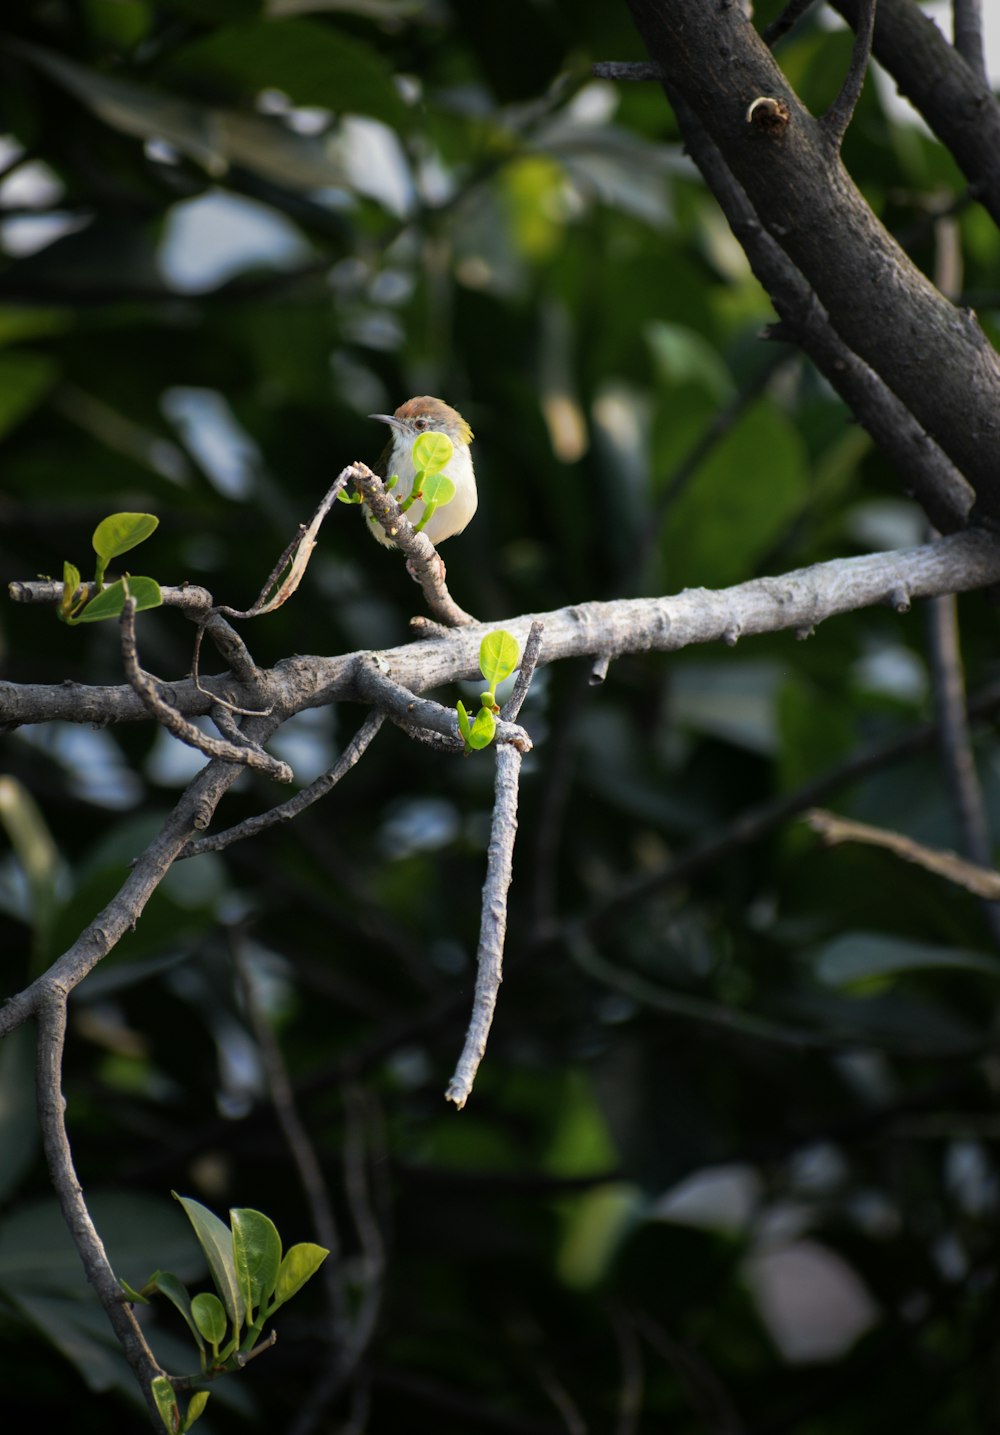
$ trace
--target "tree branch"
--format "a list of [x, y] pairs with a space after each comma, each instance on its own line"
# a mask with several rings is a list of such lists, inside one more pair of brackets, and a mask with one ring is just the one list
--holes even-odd
[[861, 0], [859, 19], [848, 73], [838, 96], [823, 117], [821, 122], [828, 135], [839, 150], [862, 91], [871, 51], [877, 0]]
[[140, 666], [136, 647], [135, 624], [136, 601], [131, 595], [126, 601], [120, 620], [122, 659], [130, 684], [155, 720], [180, 741], [209, 757], [255, 769], [279, 781], [291, 782], [294, 773], [288, 764], [268, 754], [256, 745], [232, 742], [203, 733], [160, 696], [155, 682]]
[[930, 848], [900, 833], [847, 819], [831, 812], [815, 809], [806, 814], [806, 822], [829, 846], [845, 842], [855, 842], [882, 847], [895, 855], [963, 888], [979, 897], [992, 902], [1000, 900], [1000, 872], [965, 860], [953, 852]]
[[469, 1097], [486, 1047], [502, 977], [502, 964], [507, 912], [507, 894], [512, 878], [512, 856], [517, 827], [517, 802], [521, 752], [511, 743], [497, 741], [496, 746], [496, 773], [494, 806], [487, 861], [487, 874], [484, 886], [474, 1003], [463, 1049], [446, 1092], [446, 1098], [461, 1111]]
[[[686, 103], [708, 132], [762, 222], [817, 295], [842, 341], [881, 378], [975, 488], [980, 513], [1000, 521], [1000, 360], [973, 315], [950, 304], [883, 228], [850, 178], [822, 128], [795, 96], [757, 33], [736, 6], [717, 7], [680, 0], [628, 0], [633, 17], [653, 59], [662, 67], [667, 94]], [[779, 126], [747, 123], [748, 112], [759, 97], [770, 97], [789, 116]]]
[[[875, 57], [894, 79], [901, 93], [911, 101], [952, 156], [968, 180], [973, 193], [1000, 227], [1000, 103], [990, 90], [984, 76], [945, 37], [935, 23], [911, 0], [879, 0], [873, 43]], [[857, 28], [861, 0], [831, 0], [851, 26]]]
[[36, 1010], [38, 1030], [37, 1051], [37, 1094], [39, 1119], [48, 1169], [61, 1210], [84, 1267], [87, 1279], [101, 1302], [156, 1423], [160, 1421], [151, 1390], [151, 1381], [163, 1373], [150, 1349], [112, 1269], [103, 1244], [88, 1211], [76, 1173], [65, 1124], [65, 1099], [62, 1092], [62, 1065], [65, 1040], [67, 991], [53, 983]]
[[206, 852], [223, 850], [233, 843], [254, 836], [272, 825], [289, 821], [328, 793], [359, 761], [384, 722], [384, 714], [376, 711], [370, 714], [335, 764], [292, 798], [277, 806], [217, 833], [194, 839], [178, 854], [179, 860], [201, 855]]
[[[545, 623], [545, 663], [578, 657], [650, 651], [674, 652], [691, 645], [790, 630], [805, 635], [830, 617], [880, 603], [903, 611], [917, 598], [989, 587], [1000, 581], [1000, 544], [986, 531], [968, 530], [916, 547], [832, 560], [778, 576], [755, 579], [723, 590], [692, 589], [670, 596], [583, 603], [543, 614], [512, 617], [500, 622], [523, 647], [535, 618]], [[411, 708], [415, 693], [478, 677], [480, 642], [488, 627], [476, 623], [375, 654], [359, 652], [332, 657], [296, 655], [260, 673], [260, 687], [274, 711], [267, 717], [248, 719], [243, 730], [259, 742], [271, 735], [281, 720], [305, 709], [343, 701], [383, 704], [391, 716], [453, 736], [452, 711], [436, 704]], [[66, 685], [23, 685], [0, 682], [0, 726], [61, 720], [104, 724], [147, 717], [145, 707], [131, 689]], [[188, 716], [210, 711], [212, 701], [188, 679], [169, 684], [171, 706]], [[403, 691], [378, 683], [385, 675]], [[224, 689], [228, 674], [210, 684]]]

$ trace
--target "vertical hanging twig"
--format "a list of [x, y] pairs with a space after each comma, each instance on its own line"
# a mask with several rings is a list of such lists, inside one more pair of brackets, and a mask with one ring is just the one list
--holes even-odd
[[876, 0], [860, 0], [855, 37], [849, 69], [838, 96], [820, 121], [828, 135], [839, 150], [862, 91], [871, 52], [875, 18]]
[[521, 753], [512, 743], [496, 743], [495, 797], [487, 861], [487, 874], [484, 886], [480, 935], [477, 956], [477, 972], [473, 1008], [462, 1052], [445, 1096], [461, 1111], [467, 1101], [486, 1047], [502, 977], [502, 964], [507, 914], [507, 893], [512, 877], [512, 855], [517, 826], [517, 804]]
[[983, 25], [982, 0], [952, 0], [953, 24], [953, 46], [983, 85], [989, 85], [985, 57]]

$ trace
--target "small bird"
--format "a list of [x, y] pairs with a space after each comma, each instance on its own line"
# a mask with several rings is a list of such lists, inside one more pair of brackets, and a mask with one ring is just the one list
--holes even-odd
[[[412, 458], [412, 448], [417, 436], [432, 431], [444, 433], [454, 445], [454, 452], [443, 472], [455, 484], [455, 494], [451, 500], [434, 511], [423, 530], [435, 546], [464, 530], [476, 512], [478, 499], [470, 446], [473, 435], [470, 426], [455, 409], [434, 396], [417, 396], [406, 401], [392, 415], [374, 414], [367, 416], [390, 426], [390, 437], [372, 470], [384, 480], [396, 474], [398, 482], [392, 489], [393, 496], [402, 501], [411, 495], [416, 470]], [[394, 546], [393, 541], [370, 513], [365, 511], [373, 537], [386, 546]], [[417, 499], [406, 515], [415, 526], [420, 522], [425, 505]]]

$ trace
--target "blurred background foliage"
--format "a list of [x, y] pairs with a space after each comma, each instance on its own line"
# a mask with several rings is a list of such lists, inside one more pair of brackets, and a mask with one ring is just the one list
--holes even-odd
[[[526, 767], [504, 986], [486, 1063], [461, 1116], [442, 1101], [469, 1009], [492, 780], [490, 757], [450, 763], [388, 730], [330, 800], [284, 829], [175, 868], [131, 935], [74, 998], [66, 1082], [75, 1159], [118, 1272], [137, 1285], [157, 1266], [198, 1278], [197, 1251], [168, 1192], [267, 1211], [288, 1241], [319, 1239], [266, 1090], [265, 1066], [234, 965], [238, 957], [275, 1032], [326, 1179], [343, 1249], [335, 1271], [350, 1314], [373, 1325], [350, 1379], [311, 1428], [326, 1430], [769, 1432], [997, 1429], [996, 952], [976, 901], [878, 851], [824, 850], [795, 821], [733, 836], [733, 822], [882, 742], [889, 755], [864, 776], [831, 782], [826, 801], [944, 847], [958, 842], [934, 744], [898, 748], [934, 711], [924, 617], [878, 610], [830, 621], [815, 637], [620, 660], [596, 691], [584, 663], [539, 672], [524, 717], [536, 743]], [[791, 348], [761, 340], [773, 312], [683, 149], [660, 89], [592, 81], [593, 60], [642, 57], [624, 4], [600, 0], [7, 0], [0, 23], [0, 560], [5, 580], [88, 566], [91, 529], [110, 510], [152, 510], [162, 520], [140, 566], [163, 582], [193, 581], [242, 608], [343, 463], [377, 455], [383, 433], [365, 417], [426, 391], [457, 405], [474, 426], [481, 513], [445, 553], [456, 600], [488, 620], [594, 599], [724, 585], [837, 556], [919, 541], [924, 520], [849, 413]], [[0, 930], [5, 992], [24, 986], [106, 902], [200, 760], [146, 722], [110, 731], [58, 724], [5, 735], [0, 782]], [[31, 1031], [0, 1047], [0, 1357], [5, 1411], [96, 1430], [141, 1427], [136, 1390], [54, 1213], [33, 1122]], [[944, 151], [870, 81], [846, 140], [846, 163], [885, 222], [928, 271], [959, 240], [958, 290], [995, 334], [1000, 241]], [[356, 509], [336, 509], [296, 601], [244, 631], [258, 662], [403, 642], [418, 597], [400, 562], [366, 538]], [[300, 1429], [331, 1358], [319, 1280], [279, 1320], [279, 1345], [213, 1395], [204, 1429]], [[121, 682], [115, 632], [61, 627], [51, 612], [2, 604], [2, 675], [19, 682]], [[830, 102], [851, 44], [819, 16], [781, 47], [787, 76], [814, 110]], [[363, 714], [319, 709], [291, 722], [272, 745], [305, 784], [339, 753]], [[192, 629], [173, 612], [140, 620], [143, 664], [166, 678], [189, 671]], [[961, 602], [970, 690], [997, 679], [995, 609], [978, 595]], [[171, 1309], [150, 1313], [150, 1339], [171, 1370], [193, 1365]], [[286, 795], [247, 773], [219, 813], [226, 825]], [[1000, 817], [1000, 747], [988, 724], [975, 744], [990, 813]]]

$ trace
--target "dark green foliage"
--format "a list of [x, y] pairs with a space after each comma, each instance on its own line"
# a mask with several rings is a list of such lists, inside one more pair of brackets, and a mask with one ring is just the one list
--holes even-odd
[[[331, 797], [289, 825], [175, 867], [128, 936], [72, 1000], [65, 1088], [77, 1169], [118, 1274], [137, 1290], [153, 1269], [162, 1299], [141, 1312], [157, 1355], [174, 1374], [197, 1366], [180, 1283], [206, 1294], [210, 1274], [169, 1190], [324, 1246], [266, 1091], [265, 1060], [233, 962], [237, 951], [280, 1044], [343, 1247], [330, 1256], [342, 1302], [331, 1343], [328, 1268], [276, 1318], [276, 1347], [214, 1386], [203, 1430], [286, 1430], [355, 1331], [364, 1335], [319, 1429], [482, 1431], [800, 1432], [811, 1435], [994, 1431], [998, 1188], [993, 1040], [998, 960], [976, 900], [878, 851], [824, 850], [794, 821], [663, 874], [742, 815], [926, 720], [933, 711], [923, 616], [878, 610], [831, 620], [807, 643], [784, 634], [725, 648], [622, 658], [597, 689], [583, 663], [541, 668], [520, 718], [535, 742], [524, 769], [504, 984], [489, 1048], [468, 1108], [458, 1115], [443, 1100], [470, 1006], [493, 777], [490, 754], [448, 758], [387, 729]], [[453, 596], [491, 624], [575, 602], [729, 584], [923, 536], [922, 516], [846, 410], [793, 350], [758, 337], [774, 313], [688, 161], [660, 89], [589, 82], [591, 60], [641, 56], [624, 2], [269, 5], [253, 0], [8, 0], [0, 17], [0, 131], [45, 169], [49, 188], [21, 200], [0, 182], [0, 566], [5, 580], [58, 576], [109, 512], [160, 516], [149, 562], [161, 584], [197, 583], [244, 609], [344, 463], [375, 459], [384, 434], [364, 416], [427, 392], [458, 406], [476, 431], [477, 520], [444, 551]], [[199, 760], [147, 721], [99, 731], [70, 724], [5, 733], [0, 781], [2, 994], [17, 992], [73, 941], [123, 881]], [[0, 1378], [11, 1428], [138, 1429], [137, 1390], [63, 1232], [35, 1137], [28, 1029], [0, 1046]], [[397, 555], [371, 542], [358, 509], [335, 505], [296, 599], [241, 631], [260, 664], [405, 642], [420, 597]], [[889, 117], [869, 82], [844, 154], [874, 207], [926, 267], [934, 263], [933, 215], [963, 187], [937, 142]], [[2, 602], [2, 678], [15, 682], [122, 684], [116, 624], [62, 627], [51, 610]], [[829, 791], [823, 802], [945, 848], [959, 841], [936, 753], [925, 746]], [[340, 754], [364, 716], [346, 708], [305, 713], [273, 744], [306, 783]], [[815, 109], [827, 104], [847, 61], [846, 38], [809, 23], [780, 50], [786, 73]], [[995, 333], [1000, 238], [972, 204], [958, 213], [967, 300]], [[191, 671], [192, 624], [162, 608], [137, 619], [143, 666], [167, 684]], [[969, 690], [996, 679], [996, 609], [977, 595], [960, 601]], [[225, 800], [216, 825], [231, 825], [288, 795], [249, 773]], [[995, 828], [1000, 816], [996, 734], [978, 729], [975, 747]], [[67, 217], [55, 242], [26, 254], [24, 204]], [[229, 1295], [261, 1307], [265, 1240]], [[222, 1339], [214, 1304], [187, 1311], [204, 1345]], [[827, 1300], [788, 1322], [791, 1290]], [[722, 412], [729, 424], [699, 460], [695, 452]]]

